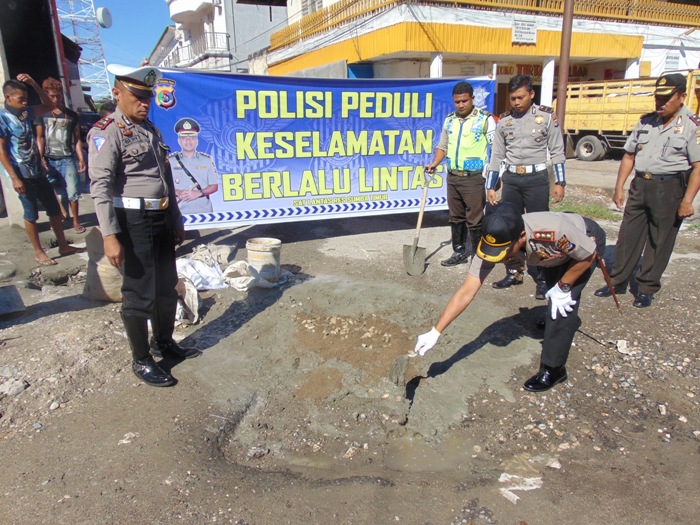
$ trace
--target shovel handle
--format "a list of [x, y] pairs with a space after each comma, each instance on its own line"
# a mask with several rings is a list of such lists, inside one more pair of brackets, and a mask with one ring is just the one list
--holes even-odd
[[414, 250], [418, 243], [421, 228], [427, 197], [428, 190], [427, 181], [424, 184], [423, 193], [422, 195], [420, 207], [417, 224], [413, 245]]

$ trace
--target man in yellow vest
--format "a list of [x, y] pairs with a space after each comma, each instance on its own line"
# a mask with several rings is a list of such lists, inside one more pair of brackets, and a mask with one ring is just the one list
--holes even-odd
[[484, 172], [496, 127], [495, 120], [489, 112], [474, 106], [474, 93], [473, 86], [467, 82], [458, 82], [453, 89], [453, 100], [456, 110], [446, 117], [440, 138], [435, 150], [433, 161], [424, 168], [427, 173], [432, 173], [446, 156], [448, 173], [447, 184], [447, 197], [450, 219], [453, 255], [440, 263], [444, 266], [453, 266], [468, 262], [467, 233], [471, 238], [471, 253], [475, 254], [481, 235], [481, 223], [486, 200], [484, 181]]

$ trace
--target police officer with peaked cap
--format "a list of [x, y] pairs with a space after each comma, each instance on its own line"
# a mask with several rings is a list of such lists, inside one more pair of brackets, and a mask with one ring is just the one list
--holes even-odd
[[[168, 150], [159, 131], [148, 118], [154, 85], [160, 78], [161, 72], [151, 66], [135, 68], [113, 64], [107, 70], [116, 77], [112, 94], [117, 103], [116, 111], [96, 123], [88, 135], [91, 193], [104, 242], [105, 255], [113, 266], [121, 269], [124, 277], [122, 287], [123, 302], [121, 314], [133, 355], [132, 371], [143, 381], [152, 386], [170, 386], [177, 381], [154, 361], [153, 357], [191, 358], [200, 354], [197, 350], [181, 348], [172, 339], [177, 304], [175, 248], [184, 238], [184, 225], [176, 202], [172, 176], [167, 156]], [[149, 344], [147, 322], [150, 318], [153, 330], [153, 338]]]
[[[642, 117], [627, 140], [624, 155], [619, 166], [613, 201], [620, 208], [625, 207], [616, 247], [615, 261], [610, 276], [616, 294], [626, 293], [629, 279], [641, 255], [641, 268], [636, 275], [638, 290], [633, 306], [640, 308], [651, 306], [654, 294], [661, 288], [661, 277], [668, 264], [682, 220], [694, 214], [693, 200], [700, 187], [700, 118], [685, 106], [687, 78], [680, 73], [662, 75], [657, 81], [654, 94], [656, 110]], [[630, 184], [628, 199], [625, 206], [624, 184], [633, 171], [635, 175]], [[612, 293], [607, 286], [594, 292], [598, 297], [607, 297]]]
[[[516, 75], [509, 80], [508, 89], [512, 109], [500, 117], [494, 140], [486, 185], [488, 201], [494, 205], [496, 201], [496, 189], [502, 162], [505, 168], [501, 177], [503, 201], [515, 204], [522, 214], [549, 210], [549, 177], [546, 162], [550, 156], [556, 181], [553, 190], [553, 202], [560, 202], [565, 196], [565, 149], [562, 135], [553, 108], [532, 104], [535, 95], [531, 77], [526, 75]], [[517, 270], [511, 269], [504, 279], [493, 283], [493, 288], [505, 288], [522, 283], [524, 273], [523, 269]], [[547, 290], [545, 281], [538, 275], [537, 280], [536, 299], [543, 299]]]
[[174, 127], [182, 151], [169, 154], [179, 208], [183, 214], [210, 213], [213, 209], [210, 196], [218, 190], [218, 173], [212, 157], [202, 152], [195, 151], [198, 145], [198, 135], [201, 129], [199, 124], [195, 119], [187, 117], [178, 120]]
[[436, 344], [441, 334], [471, 303], [496, 263], [504, 263], [507, 268], [522, 266], [525, 262], [541, 268], [548, 290], [545, 295], [550, 313], [546, 319], [539, 371], [524, 383], [523, 388], [533, 392], [543, 392], [567, 379], [566, 364], [574, 336], [580, 325], [578, 313], [582, 291], [590, 278], [595, 267], [596, 251], [602, 257], [606, 243], [606, 234], [595, 221], [576, 214], [549, 212], [520, 214], [518, 209], [513, 203], [503, 202], [493, 206], [488, 205], [482, 222], [482, 237], [465, 281], [450, 300], [434, 327], [428, 332], [419, 336], [414, 352], [422, 356]]

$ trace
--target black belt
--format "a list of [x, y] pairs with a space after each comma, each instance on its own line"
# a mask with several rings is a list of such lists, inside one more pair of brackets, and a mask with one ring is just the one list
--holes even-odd
[[478, 174], [479, 175], [483, 174], [481, 170], [470, 171], [460, 170], [450, 170], [449, 173], [450, 175], [461, 176], [459, 177], [465, 176], [469, 176]]
[[663, 180], [669, 178], [676, 178], [680, 176], [684, 176], [687, 172], [683, 171], [675, 173], [663, 174], [655, 174], [648, 172], [636, 171], [636, 177], [642, 178], [646, 180]]

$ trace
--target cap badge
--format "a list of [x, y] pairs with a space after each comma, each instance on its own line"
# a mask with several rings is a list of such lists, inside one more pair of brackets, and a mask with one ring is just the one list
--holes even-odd
[[665, 85], [667, 81], [668, 80], [664, 77], [663, 77], [659, 80], [658, 85]]
[[488, 234], [485, 237], [485, 239], [488, 243], [493, 244], [497, 243], [496, 242], [496, 240], [492, 235]]
[[144, 85], [148, 86], [149, 87], [153, 87], [155, 83], [157, 76], [154, 70], [150, 70], [148, 74], [144, 77]]
[[185, 121], [183, 125], [183, 129], [185, 130], [189, 130], [192, 129], [192, 126], [190, 122], [189, 121]]

